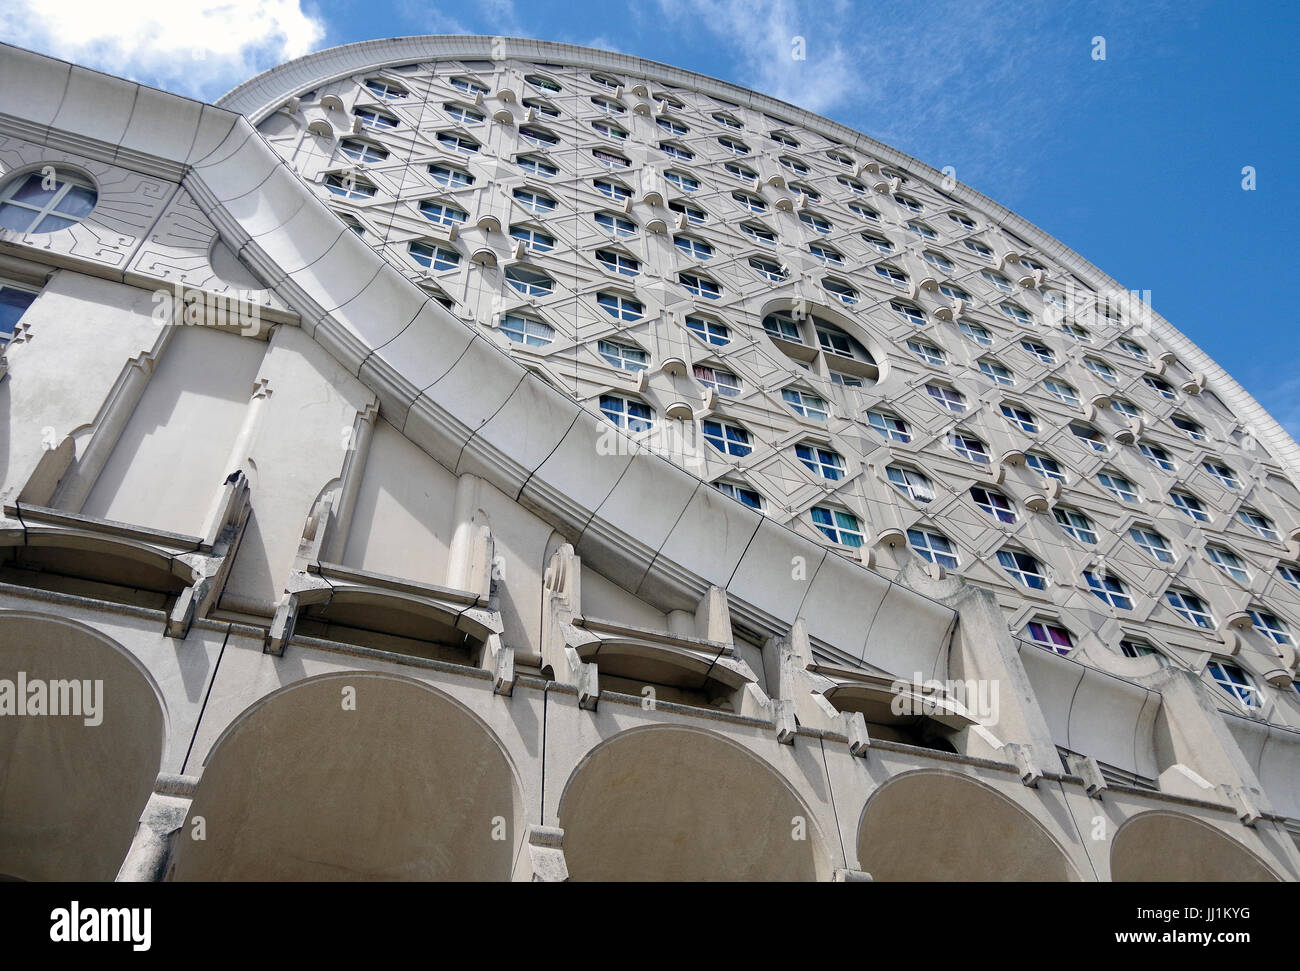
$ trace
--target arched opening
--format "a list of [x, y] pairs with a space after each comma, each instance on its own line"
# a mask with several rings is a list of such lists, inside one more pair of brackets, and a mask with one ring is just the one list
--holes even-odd
[[815, 880], [824, 877], [829, 864], [810, 812], [775, 770], [735, 744], [707, 732], [666, 726], [632, 730], [613, 738], [588, 755], [569, 780], [558, 811], [571, 879], [593, 881], [716, 881]]
[[583, 660], [598, 663], [600, 689], [646, 698], [646, 688], [653, 689], [655, 700], [729, 711], [737, 711], [740, 704], [739, 694], [747, 682], [728, 668], [712, 663], [715, 659], [698, 652], [653, 642], [633, 639], [608, 639], [600, 642], [597, 649], [580, 651]]
[[[473, 631], [460, 629], [454, 615], [416, 599], [367, 591], [342, 590], [334, 592], [327, 602], [305, 605], [294, 630], [299, 634], [397, 653], [475, 667], [481, 662], [484, 640]], [[465, 627], [476, 626], [465, 620]]]
[[986, 785], [949, 772], [921, 771], [902, 774], [885, 783], [868, 801], [859, 825], [858, 848], [860, 866], [879, 881], [1072, 881], [1080, 878], [1061, 848], [1024, 809]]
[[[480, 720], [455, 701], [421, 683], [373, 673], [345, 672], [302, 681], [263, 699], [238, 718], [217, 743], [207, 761], [175, 854], [173, 880], [357, 881], [362, 880], [509, 880], [522, 828], [522, 806], [515, 775], [500, 745]], [[193, 839], [197, 818], [202, 817], [205, 840]]]
[[[94, 631], [61, 619], [18, 614], [0, 614], [0, 768], [0, 876], [18, 880], [113, 881], [130, 845], [162, 762], [166, 732], [165, 716], [157, 690], [147, 675], [121, 647]], [[22, 693], [22, 708], [14, 707]]]
[[1111, 879], [1116, 882], [1168, 881], [1173, 882], [1268, 882], [1279, 880], [1251, 851], [1208, 824], [1187, 816], [1163, 812], [1149, 812], [1135, 816], [1122, 825], [1111, 842]]
[[174, 572], [168, 555], [133, 544], [115, 542], [97, 537], [73, 536], [59, 532], [43, 532], [33, 529], [27, 536], [25, 545], [8, 547], [0, 552], [0, 580], [24, 586], [166, 611], [170, 610], [177, 597], [187, 586], [187, 581]]
[[800, 368], [831, 383], [848, 387], [860, 387], [873, 384], [884, 376], [886, 355], [880, 347], [874, 352], [867, 346], [873, 343], [854, 322], [824, 305], [797, 304], [788, 298], [769, 303], [763, 310], [763, 326], [772, 345]]

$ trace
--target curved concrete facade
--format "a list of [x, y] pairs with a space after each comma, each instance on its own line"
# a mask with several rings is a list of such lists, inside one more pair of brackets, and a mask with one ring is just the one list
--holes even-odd
[[[21, 879], [1132, 879], [1158, 866], [1146, 848], [1180, 842], [1189, 879], [1298, 878], [1296, 657], [1247, 611], [1284, 619], [1297, 611], [1282, 566], [1296, 561], [1290, 448], [1250, 401], [1157, 317], [1142, 336], [1147, 363], [1119, 367], [1119, 331], [1075, 348], [973, 296], [983, 272], [1004, 274], [1027, 311], [1042, 315], [1042, 294], [1071, 275], [1096, 295], [1109, 280], [1027, 225], [940, 174], [831, 123], [721, 83], [612, 54], [490, 38], [408, 38], [323, 52], [263, 75], [210, 107], [13, 48], [0, 48], [0, 196], [13, 179], [52, 168], [56, 185], [89, 183], [96, 205], [73, 226], [0, 232], [0, 282], [32, 295], [5, 350], [0, 679], [103, 681], [103, 723], [29, 712], [1, 718], [0, 828], [22, 836], [0, 872]], [[1097, 468], [1045, 435], [1041, 447], [1061, 451], [1064, 486], [1036, 483], [995, 413], [1008, 400], [1030, 402], [1046, 429], [1095, 420], [1108, 436], [1106, 461], [1129, 470], [1141, 444], [1164, 441], [1187, 475], [1210, 456], [1244, 476], [1212, 519], [1176, 531], [1162, 499], [1137, 516], [1088, 483]], [[109, 751], [120, 794], [97, 830], [31, 829], [49, 804], [23, 766]], [[1009, 399], [978, 368], [963, 318], [1001, 332], [1009, 366], [1022, 340], [1054, 350], [1062, 380], [1094, 392], [1074, 411], [1034, 396], [1048, 372], [1017, 359]], [[1055, 527], [1052, 509], [1082, 505], [1117, 539], [1143, 523], [1178, 543], [1168, 570], [1112, 546], [1081, 553]], [[945, 451], [924, 383], [948, 379], [979, 403], [960, 421], [992, 450], [987, 470]], [[686, 449], [614, 426], [603, 394], [653, 410], [654, 428], [677, 428]], [[994, 554], [1009, 542], [1055, 569], [1044, 589], [1016, 587]], [[1103, 610], [1077, 577], [1100, 562], [1127, 580], [1136, 602]], [[945, 496], [904, 500], [884, 470], [896, 462], [930, 470]], [[1229, 543], [1250, 566], [1236, 591], [1208, 572], [1198, 550]], [[924, 561], [907, 532], [961, 533], [955, 569]], [[1176, 409], [1196, 411], [1210, 440], [1175, 446], [1152, 430]], [[846, 240], [880, 233], [908, 282], [899, 289]], [[1011, 494], [1015, 524], [991, 525], [966, 497], [973, 485]], [[1192, 588], [1211, 604], [1207, 629], [1162, 606], [1170, 585]], [[850, 475], [810, 478], [796, 447], [809, 440], [845, 459]], [[914, 199], [945, 236], [911, 247], [896, 194]], [[853, 513], [862, 544], [835, 543], [811, 516], [817, 506]], [[938, 269], [978, 253], [960, 306], [941, 300]], [[732, 192], [765, 204], [775, 244], [745, 234]], [[706, 422], [753, 432], [751, 454], [719, 459]], [[839, 250], [849, 304], [827, 288], [810, 244]], [[1075, 636], [1068, 654], [1033, 644], [1025, 625], [1053, 623]], [[1246, 417], [1263, 448], [1243, 442], [1244, 425], [1206, 416], [1207, 389]], [[914, 428], [914, 441], [887, 443], [869, 420], [884, 407]], [[550, 325], [563, 340], [514, 342], [511, 315]], [[1141, 398], [1144, 424], [1110, 420], [1103, 396]], [[1249, 539], [1233, 522], [1244, 500], [1279, 531]], [[825, 419], [793, 413], [782, 391], [797, 389], [827, 405]], [[723, 288], [717, 302], [684, 289], [679, 273], [704, 274]], [[600, 341], [645, 352], [644, 369], [614, 366]], [[702, 342], [686, 320], [706, 313], [733, 338]], [[545, 159], [555, 136], [554, 175], [520, 172], [519, 153]], [[706, 127], [731, 112], [744, 159]], [[1112, 393], [1084, 358], [1095, 354], [1129, 382]], [[516, 267], [547, 274], [551, 293], [525, 294]], [[764, 279], [749, 261], [771, 251], [788, 279]], [[340, 164], [342, 144], [372, 145], [362, 168]], [[610, 324], [606, 291], [642, 306]], [[1120, 642], [1143, 635], [1160, 656], [1125, 656]], [[877, 230], [849, 222], [850, 202], [876, 211]], [[597, 211], [637, 228], [598, 237]], [[927, 366], [908, 340], [932, 342], [946, 358]], [[925, 324], [898, 319], [898, 299], [926, 313]], [[1224, 691], [1217, 681], [1241, 669], [1249, 690]], [[723, 394], [715, 372], [739, 376], [742, 394]], [[1183, 480], [1142, 480], [1147, 499]]]

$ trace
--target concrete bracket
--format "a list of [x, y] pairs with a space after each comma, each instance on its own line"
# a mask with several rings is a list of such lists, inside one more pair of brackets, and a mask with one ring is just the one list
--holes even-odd
[[568, 882], [569, 875], [563, 849], [564, 829], [530, 824], [527, 828], [524, 839], [524, 852], [520, 856], [514, 879], [527, 882]]
[[1067, 760], [1071, 772], [1084, 780], [1085, 791], [1088, 796], [1094, 798], [1101, 798], [1101, 794], [1108, 788], [1108, 784], [1101, 772], [1100, 766], [1093, 757], [1074, 754], [1069, 754]]
[[1236, 810], [1239, 821], [1244, 825], [1253, 828], [1263, 815], [1261, 808], [1257, 799], [1258, 793], [1245, 787], [1225, 785], [1220, 785], [1219, 789], [1229, 800]]
[[848, 868], [835, 868], [830, 882], [873, 882], [873, 878], [871, 874], [860, 870]]
[[797, 729], [797, 724], [795, 716], [795, 705], [792, 700], [781, 698], [772, 700], [777, 739], [782, 744], [793, 745]]
[[489, 638], [490, 664], [489, 668], [493, 677], [494, 693], [506, 696], [512, 696], [515, 680], [515, 656], [513, 648], [501, 645], [499, 635], [493, 635]]
[[1019, 770], [1021, 783], [1028, 787], [1035, 789], [1043, 774], [1042, 770], [1034, 764], [1028, 747], [1015, 743], [1006, 743], [1005, 748]]
[[870, 738], [864, 715], [860, 712], [844, 712], [842, 716], [850, 753], [857, 757], [866, 757], [871, 744]]

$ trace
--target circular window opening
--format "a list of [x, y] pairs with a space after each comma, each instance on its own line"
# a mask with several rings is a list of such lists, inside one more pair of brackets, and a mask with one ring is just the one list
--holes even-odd
[[874, 383], [882, 377], [882, 369], [879, 360], [847, 327], [838, 322], [844, 319], [821, 305], [799, 306], [792, 301], [779, 301], [765, 308], [763, 327], [772, 344], [800, 367], [838, 383], [859, 386], [863, 383]]
[[0, 227], [24, 234], [43, 234], [65, 229], [83, 220], [95, 207], [98, 197], [95, 187], [88, 179], [69, 170], [47, 166], [11, 177], [0, 188]]

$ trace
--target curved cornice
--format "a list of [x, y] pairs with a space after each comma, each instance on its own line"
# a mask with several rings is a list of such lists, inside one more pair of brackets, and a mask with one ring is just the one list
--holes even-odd
[[[927, 164], [859, 132], [798, 107], [715, 78], [628, 55], [545, 41], [472, 35], [425, 35], [352, 43], [313, 53], [263, 72], [224, 95], [215, 104], [242, 113], [256, 123], [296, 93], [364, 71], [399, 64], [442, 59], [498, 60], [515, 58], [632, 74], [695, 90], [776, 115], [921, 176], [935, 185], [945, 185], [948, 177]], [[1167, 345], [1192, 372], [1204, 372], [1207, 382], [1242, 423], [1248, 427], [1295, 479], [1300, 480], [1300, 446], [1260, 404], [1208, 354], [1152, 309], [1146, 322], [1153, 336]], [[994, 222], [1028, 242], [1099, 292], [1128, 291], [1119, 282], [1036, 226], [972, 188], [958, 183], [944, 190], [948, 196], [981, 212]]]

